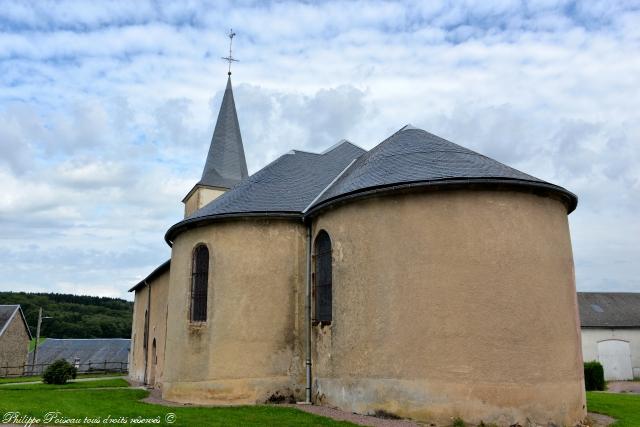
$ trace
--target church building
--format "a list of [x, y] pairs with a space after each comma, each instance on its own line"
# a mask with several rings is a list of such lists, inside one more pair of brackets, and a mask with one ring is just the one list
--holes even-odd
[[475, 423], [574, 425], [586, 416], [580, 333], [568, 216], [577, 206], [577, 196], [563, 188], [536, 178], [411, 125], [404, 126], [368, 151], [344, 139], [320, 153], [292, 150], [253, 174], [249, 175], [229, 76], [201, 179], [184, 197], [185, 217], [165, 232], [172, 257], [132, 288], [135, 298], [129, 377], [160, 389], [164, 400], [195, 404], [258, 404], [281, 399], [329, 406], [363, 414], [385, 411], [401, 417], [447, 424], [456, 416]]

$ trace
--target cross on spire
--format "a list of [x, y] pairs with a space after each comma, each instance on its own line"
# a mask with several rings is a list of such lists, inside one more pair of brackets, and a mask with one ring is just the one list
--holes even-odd
[[231, 63], [234, 62], [238, 62], [238, 60], [232, 57], [232, 42], [233, 38], [236, 34], [236, 32], [235, 34], [231, 28], [228, 34], [228, 35], [228, 36], [230, 40], [229, 49], [229, 55], [226, 57], [222, 57], [222, 59], [228, 62], [229, 65], [228, 72], [229, 77], [231, 74]]

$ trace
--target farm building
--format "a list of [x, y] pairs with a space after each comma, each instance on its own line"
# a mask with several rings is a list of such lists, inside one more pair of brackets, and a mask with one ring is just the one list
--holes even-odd
[[634, 378], [640, 378], [640, 293], [618, 293], [580, 292], [578, 296], [582, 335], [582, 349], [584, 361], [598, 360], [603, 366], [606, 380], [630, 380]]
[[24, 371], [24, 366], [27, 361], [27, 357], [29, 349], [29, 343], [31, 339], [31, 334], [27, 322], [20, 305], [0, 305], [0, 375], [22, 375]]
[[[64, 359], [77, 367], [79, 372], [87, 372], [104, 369], [117, 371], [126, 370], [128, 365], [128, 359], [130, 347], [130, 339], [110, 338], [106, 339], [102, 338], [92, 339], [60, 339], [48, 338], [38, 346], [37, 365], [47, 365], [59, 359]], [[33, 361], [33, 351], [30, 354], [30, 360]]]

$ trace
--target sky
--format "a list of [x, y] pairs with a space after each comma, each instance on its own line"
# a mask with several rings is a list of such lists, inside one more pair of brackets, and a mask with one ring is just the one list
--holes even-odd
[[126, 291], [171, 255], [163, 233], [183, 217], [182, 199], [200, 177], [225, 85], [229, 27], [236, 31], [232, 83], [250, 174], [292, 148], [319, 152], [344, 138], [368, 149], [409, 123], [572, 191], [579, 196], [578, 209], [569, 216], [578, 291], [640, 291], [640, 1], [512, 1], [508, 0], [387, 2], [383, 1], [272, 2], [18, 1], [0, 1], [0, 290], [57, 292], [132, 298]]

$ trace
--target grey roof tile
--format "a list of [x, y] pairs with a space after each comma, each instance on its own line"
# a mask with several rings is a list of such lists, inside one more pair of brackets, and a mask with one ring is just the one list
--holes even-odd
[[552, 185], [532, 176], [516, 170], [497, 161], [415, 127], [407, 125], [359, 158], [349, 170], [317, 201], [316, 205], [349, 194], [373, 188], [379, 188], [414, 182], [436, 182], [460, 180], [493, 179], [521, 181], [548, 185]]
[[567, 203], [569, 212], [576, 208], [577, 197], [561, 187], [546, 182], [505, 165], [497, 161], [422, 130], [409, 125], [404, 127], [368, 152], [346, 141], [321, 154], [293, 151], [282, 156], [187, 218], [171, 227], [164, 237], [169, 243], [180, 231], [202, 221], [225, 216], [241, 216], [255, 214], [284, 214], [300, 217], [311, 214], [334, 201], [382, 189], [390, 189], [405, 185], [509, 185], [557, 195]]
[[633, 327], [640, 328], [640, 293], [612, 293], [590, 292], [578, 292], [578, 301], [581, 325], [582, 327], [629, 328]]
[[[102, 363], [105, 361], [117, 363], [126, 363], [128, 360], [128, 354], [130, 347], [130, 339], [113, 338], [107, 339], [61, 339], [47, 338], [42, 344], [38, 346], [38, 363], [47, 364], [61, 358], [73, 363], [76, 357], [80, 358], [80, 363]], [[33, 353], [31, 351], [29, 360], [32, 361]]]
[[285, 213], [299, 215], [330, 182], [354, 159], [366, 151], [347, 141], [344, 141], [323, 154], [318, 154], [295, 150], [280, 157], [259, 171], [247, 178], [230, 190], [169, 229], [165, 238], [171, 240], [177, 229], [205, 218], [212, 218], [234, 214], [266, 214]]
[[229, 76], [208, 153], [201, 179], [198, 183], [210, 186], [228, 188], [232, 187], [248, 175], [243, 145], [234, 100], [230, 77]]

